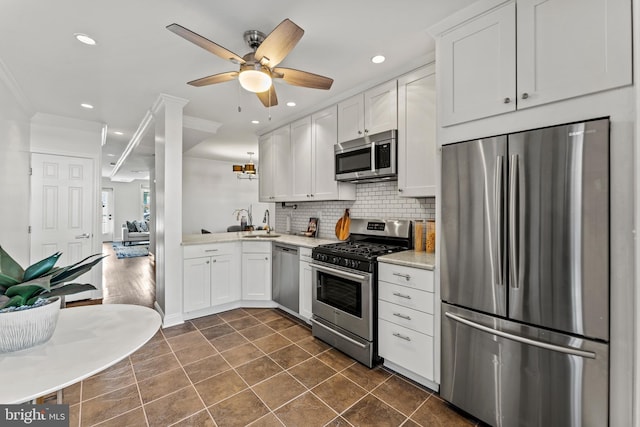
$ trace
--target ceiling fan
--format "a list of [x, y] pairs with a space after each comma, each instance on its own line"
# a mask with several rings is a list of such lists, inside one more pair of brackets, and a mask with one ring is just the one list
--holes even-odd
[[166, 26], [167, 29], [202, 48], [224, 59], [240, 65], [239, 71], [232, 71], [209, 76], [188, 82], [190, 85], [199, 87], [239, 79], [241, 86], [247, 90], [255, 93], [265, 107], [275, 106], [278, 102], [272, 79], [281, 79], [285, 82], [292, 85], [311, 88], [329, 90], [333, 82], [333, 79], [308, 72], [289, 68], [276, 67], [296, 45], [305, 31], [290, 20], [285, 18], [268, 36], [258, 30], [252, 30], [244, 32], [244, 39], [252, 50], [242, 57], [196, 33], [176, 23]]

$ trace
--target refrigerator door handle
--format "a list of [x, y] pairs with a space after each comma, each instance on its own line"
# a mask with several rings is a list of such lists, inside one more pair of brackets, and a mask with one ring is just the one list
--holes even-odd
[[516, 289], [520, 287], [519, 279], [518, 256], [518, 238], [517, 234], [518, 228], [517, 202], [518, 194], [518, 168], [519, 156], [516, 154], [512, 154], [509, 167], [509, 268], [511, 272], [511, 287]]
[[499, 286], [504, 286], [502, 260], [502, 227], [503, 223], [502, 212], [503, 186], [503, 156], [497, 156], [496, 161], [496, 168], [494, 180], [494, 196], [495, 225], [494, 223], [495, 230], [494, 234], [496, 242], [495, 246], [496, 252], [493, 258], [494, 262], [494, 266], [496, 273], [493, 281]]
[[490, 334], [514, 341], [533, 346], [570, 355], [586, 358], [595, 359], [596, 355], [595, 353], [578, 349], [571, 347], [567, 347], [548, 343], [535, 340], [521, 336], [501, 331], [482, 325], [446, 311], [445, 316], [455, 321]]

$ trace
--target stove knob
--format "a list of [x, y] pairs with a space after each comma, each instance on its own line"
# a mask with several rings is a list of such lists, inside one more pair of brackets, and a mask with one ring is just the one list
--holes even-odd
[[331, 262], [334, 264], [339, 264], [339, 260], [341, 260], [337, 257], [333, 257]]
[[352, 267], [357, 269], [359, 266], [360, 262], [356, 260], [353, 260], [351, 267], [352, 265]]
[[345, 266], [345, 267], [349, 267], [350, 265], [350, 260], [346, 259], [345, 260], [344, 258], [343, 263]]

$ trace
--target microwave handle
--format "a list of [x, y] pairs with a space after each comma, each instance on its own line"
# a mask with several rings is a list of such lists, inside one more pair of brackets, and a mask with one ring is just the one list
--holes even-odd
[[[372, 141], [371, 144], [371, 171], [374, 172], [376, 171], [376, 161], [375, 157], [376, 155], [375, 151], [376, 145], [375, 141]], [[367, 137], [365, 137], [365, 139], [370, 139]]]

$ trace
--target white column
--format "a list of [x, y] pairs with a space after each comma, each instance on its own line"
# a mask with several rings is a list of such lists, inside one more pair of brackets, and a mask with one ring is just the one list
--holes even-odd
[[155, 178], [156, 240], [155, 244], [156, 274], [156, 305], [163, 313], [163, 327], [182, 323], [182, 205], [182, 161], [183, 107], [187, 104], [188, 100], [162, 94], [152, 108], [156, 126], [155, 143]]

